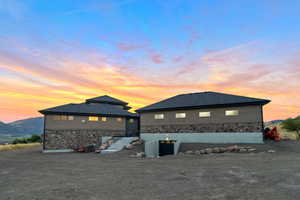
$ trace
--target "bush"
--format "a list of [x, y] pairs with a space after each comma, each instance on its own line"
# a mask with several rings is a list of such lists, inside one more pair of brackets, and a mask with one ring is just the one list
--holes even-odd
[[300, 117], [298, 117], [293, 119], [291, 118], [286, 120], [282, 122], [282, 128], [286, 129], [288, 131], [295, 131], [298, 135], [299, 137], [300, 135]]
[[17, 138], [13, 140], [12, 144], [24, 144], [31, 143], [35, 143], [39, 142], [40, 144], [41, 140], [41, 137], [38, 135], [33, 135], [29, 138]]

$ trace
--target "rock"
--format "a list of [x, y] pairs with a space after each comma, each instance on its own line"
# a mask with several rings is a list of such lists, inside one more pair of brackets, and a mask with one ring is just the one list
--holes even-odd
[[183, 152], [179, 152], [179, 153], [177, 154], [181, 156], [185, 154]]
[[205, 150], [200, 150], [200, 152], [199, 150], [200, 154], [205, 154], [206, 153]]
[[219, 149], [220, 153], [223, 153], [227, 151], [227, 149], [223, 147], [220, 147]]
[[212, 149], [212, 152], [215, 153], [219, 153], [220, 151], [221, 150], [217, 147], [216, 147]]
[[251, 148], [247, 150], [249, 151], [247, 152], [253, 152], [257, 150], [255, 148]]
[[207, 154], [213, 153], [211, 152], [213, 151], [212, 148], [206, 148], [205, 151], [206, 155]]
[[133, 149], [133, 145], [132, 144], [128, 144], [125, 148], [125, 149], [129, 150]]
[[227, 150], [231, 152], [236, 151], [238, 150], [238, 146], [236, 145], [232, 145], [234, 146], [229, 146], [228, 145]]
[[240, 147], [239, 152], [243, 153], [247, 152], [247, 149], [243, 148], [241, 148]]
[[273, 150], [269, 150], [266, 152], [271, 153], [275, 153], [277, 151]]
[[193, 151], [189, 150], [184, 153], [188, 154], [193, 154]]
[[144, 158], [145, 157], [145, 153], [143, 152], [138, 152], [137, 154], [136, 152], [136, 157], [139, 158]]
[[198, 150], [196, 150], [195, 153], [196, 155], [200, 155], [202, 153]]

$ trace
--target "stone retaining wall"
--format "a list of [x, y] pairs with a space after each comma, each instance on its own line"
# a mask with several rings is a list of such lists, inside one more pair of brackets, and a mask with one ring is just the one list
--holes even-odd
[[233, 123], [211, 124], [187, 124], [165, 125], [141, 125], [141, 133], [194, 133], [223, 132], [260, 132], [262, 128], [262, 124], [258, 122], [254, 123], [253, 122], [249, 123]]
[[101, 137], [104, 136], [123, 136], [125, 135], [125, 131], [112, 130], [52, 130], [46, 129], [45, 132], [45, 150], [69, 149], [73, 149], [82, 145], [94, 144], [98, 144], [101, 143]]

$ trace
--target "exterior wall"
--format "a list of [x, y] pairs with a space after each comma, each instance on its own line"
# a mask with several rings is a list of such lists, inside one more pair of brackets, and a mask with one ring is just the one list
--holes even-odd
[[[190, 133], [225, 132], [261, 132], [262, 128], [262, 106], [246, 106], [234, 107], [218, 108], [202, 109], [184, 110], [180, 110], [156, 112], [149, 112], [141, 113], [141, 133]], [[235, 116], [225, 116], [225, 110], [239, 110], [239, 115]], [[211, 112], [211, 117], [199, 117], [199, 112]], [[186, 118], [175, 118], [175, 113], [186, 113]], [[164, 119], [154, 119], [154, 114], [164, 114]]]
[[[54, 120], [54, 115], [46, 115], [45, 118], [45, 129], [56, 130], [69, 130], [67, 129], [76, 130], [93, 130], [97, 129], [110, 130], [121, 130], [125, 131], [125, 125], [126, 119], [123, 117], [121, 122], [117, 121], [117, 117], [107, 117], [107, 121], [101, 121], [101, 119], [99, 116], [99, 121], [90, 121], [88, 120], [88, 116], [74, 116], [74, 120]], [[82, 120], [86, 120], [83, 124]]]
[[[44, 143], [44, 150], [67, 149], [73, 149], [82, 145], [83, 146], [91, 144], [101, 144], [101, 136], [125, 136], [126, 132], [126, 120], [123, 116], [121, 123], [116, 117], [107, 117], [107, 121], [101, 121], [100, 116], [98, 121], [89, 121], [87, 116], [74, 116], [74, 120], [54, 120], [54, 115], [46, 115], [45, 118]], [[82, 120], [86, 120], [83, 124]]]

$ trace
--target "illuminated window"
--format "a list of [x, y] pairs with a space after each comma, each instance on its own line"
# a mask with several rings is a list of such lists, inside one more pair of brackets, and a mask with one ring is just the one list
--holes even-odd
[[132, 123], [134, 122], [134, 119], [129, 119], [129, 122]]
[[67, 120], [68, 119], [67, 115], [61, 115], [61, 120]]
[[226, 116], [235, 116], [239, 115], [239, 111], [237, 110], [226, 110], [225, 113]]
[[164, 114], [155, 114], [154, 117], [154, 119], [164, 119]]
[[120, 122], [122, 121], [122, 118], [117, 118], [117, 121]]
[[199, 117], [210, 117], [211, 116], [211, 112], [199, 112]]
[[53, 120], [60, 120], [60, 118], [61, 120], [60, 115], [54, 115], [53, 118]]
[[176, 113], [175, 117], [178, 118], [185, 118], [186, 117], [186, 113]]
[[94, 116], [89, 116], [88, 120], [91, 121], [98, 121], [98, 117]]
[[68, 120], [74, 120], [74, 116], [68, 116]]
[[101, 117], [101, 121], [107, 121], [107, 117]]

